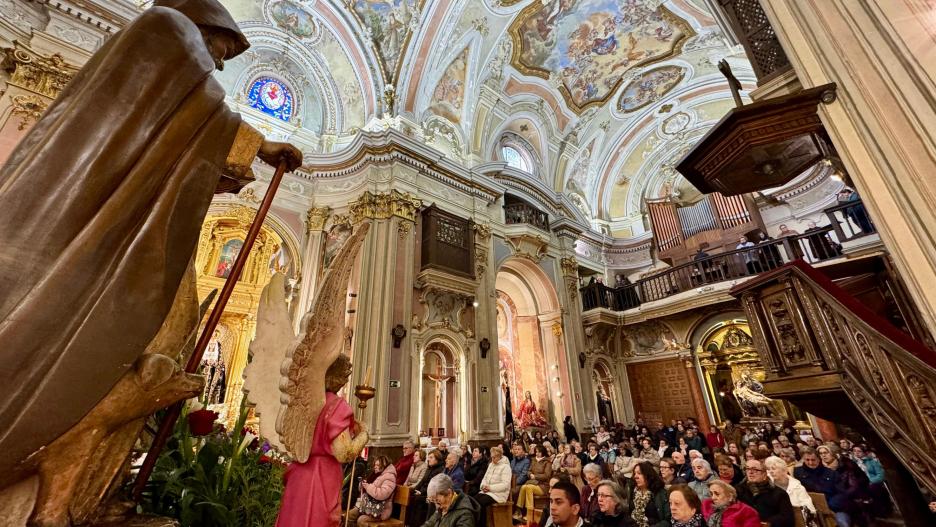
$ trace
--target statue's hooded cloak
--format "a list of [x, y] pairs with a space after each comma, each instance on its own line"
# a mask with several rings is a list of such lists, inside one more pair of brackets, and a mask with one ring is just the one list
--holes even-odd
[[242, 122], [224, 103], [225, 90], [211, 76], [215, 68], [198, 25], [227, 32], [237, 43], [229, 58], [250, 46], [228, 13], [216, 0], [159, 0], [95, 53], [11, 154], [0, 172], [0, 373], [0, 475], [69, 429], [100, 401], [147, 347], [167, 315], [196, 246], [199, 230]]

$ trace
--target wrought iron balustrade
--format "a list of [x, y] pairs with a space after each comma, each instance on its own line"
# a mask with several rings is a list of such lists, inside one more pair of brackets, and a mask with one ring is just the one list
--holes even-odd
[[621, 311], [637, 307], [644, 303], [659, 300], [708, 285], [757, 275], [777, 268], [791, 261], [801, 259], [812, 264], [842, 256], [842, 247], [832, 235], [833, 226], [824, 226], [801, 234], [768, 241], [754, 246], [707, 256], [644, 278], [635, 283], [613, 288], [601, 283], [590, 284], [580, 289], [583, 311], [599, 308]]
[[525, 203], [511, 203], [504, 206], [506, 224], [527, 224], [545, 231], [549, 232], [549, 221], [548, 214], [532, 206]]
[[856, 200], [841, 203], [823, 210], [824, 214], [829, 218], [830, 224], [838, 240], [842, 242], [850, 241], [861, 237], [876, 233], [876, 229], [861, 200]]

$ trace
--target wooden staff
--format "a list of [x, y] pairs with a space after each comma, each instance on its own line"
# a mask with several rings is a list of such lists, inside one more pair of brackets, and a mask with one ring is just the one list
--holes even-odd
[[[251, 250], [254, 244], [286, 170], [286, 161], [282, 160], [278, 165], [232, 269], [224, 284], [216, 304], [209, 317], [192, 354], [185, 368], [186, 373], [196, 373], [202, 358], [245, 266]], [[134, 484], [133, 496], [136, 501], [140, 499], [157, 460], [181, 413], [185, 401], [181, 401], [170, 407], [155, 436]]]
[[[362, 384], [355, 387], [355, 397], [359, 400], [358, 407], [360, 410], [360, 420], [363, 420], [363, 414], [366, 409], [368, 400], [374, 397], [376, 392], [375, 388], [369, 385], [371, 377], [372, 371], [371, 367], [369, 366]], [[357, 453], [352, 463], [349, 482], [348, 497], [345, 515], [344, 527], [348, 527], [349, 515], [353, 493], [354, 475], [358, 457], [361, 453]]]

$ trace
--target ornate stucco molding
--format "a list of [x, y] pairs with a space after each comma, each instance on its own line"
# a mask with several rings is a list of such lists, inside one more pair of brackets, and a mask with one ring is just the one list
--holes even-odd
[[58, 54], [54, 54], [49, 57], [44, 57], [22, 48], [3, 48], [3, 61], [2, 66], [10, 75], [9, 84], [51, 99], [55, 99], [70, 80], [77, 73], [78, 69], [66, 63], [64, 58]]
[[23, 94], [24, 95], [15, 95], [11, 97], [11, 101], [12, 105], [11, 114], [20, 117], [20, 122], [18, 126], [18, 130], [22, 131], [29, 125], [37, 121], [48, 107], [47, 103], [40, 96]]
[[308, 232], [320, 231], [324, 230], [325, 224], [328, 219], [331, 212], [331, 208], [326, 206], [324, 207], [313, 207], [308, 210], [306, 214], [306, 223]]
[[526, 232], [515, 234], [507, 234], [505, 238], [512, 250], [514, 256], [526, 258], [538, 263], [544, 258], [548, 251], [549, 243], [548, 239], [540, 235]]
[[373, 193], [366, 191], [355, 201], [350, 204], [349, 211], [352, 223], [356, 224], [366, 219], [388, 219], [392, 217], [397, 217], [410, 222], [415, 222], [416, 215], [422, 205], [421, 200], [408, 193], [402, 193], [396, 190], [385, 193]]

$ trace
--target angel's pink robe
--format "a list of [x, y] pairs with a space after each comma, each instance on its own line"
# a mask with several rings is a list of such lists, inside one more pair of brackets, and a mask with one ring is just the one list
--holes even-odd
[[317, 527], [322, 526], [333, 527], [339, 525], [341, 511], [340, 496], [343, 477], [342, 466], [333, 455], [331, 446], [336, 437], [351, 427], [353, 420], [353, 409], [345, 400], [328, 391], [326, 401], [316, 423], [310, 457], [306, 463], [291, 463], [285, 474], [285, 488], [280, 511], [275, 527]]

